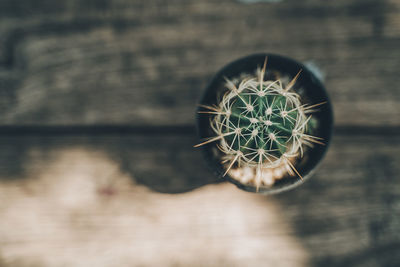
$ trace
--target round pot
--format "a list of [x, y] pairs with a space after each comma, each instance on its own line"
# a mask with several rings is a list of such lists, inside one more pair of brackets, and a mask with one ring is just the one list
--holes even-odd
[[[218, 72], [207, 86], [201, 99], [199, 105], [212, 105], [217, 104], [218, 97], [225, 89], [225, 78], [232, 79], [237, 77], [244, 73], [254, 73], [258, 67], [262, 67], [266, 57], [268, 57], [267, 69], [267, 73], [276, 73], [293, 78], [301, 69], [302, 71], [294, 86], [294, 91], [300, 87], [302, 100], [305, 99], [304, 104], [308, 103], [313, 104], [324, 102], [326, 103], [318, 107], [318, 111], [312, 115], [318, 122], [318, 127], [314, 130], [313, 135], [323, 138], [325, 145], [316, 145], [308, 150], [306, 154], [295, 166], [301, 177], [288, 176], [278, 180], [270, 187], [262, 186], [257, 189], [255, 186], [243, 183], [227, 175], [223, 177], [225, 170], [218, 155], [217, 150], [216, 142], [205, 144], [202, 148], [205, 160], [216, 175], [233, 183], [240, 188], [247, 191], [265, 194], [270, 194], [285, 191], [300, 185], [309, 178], [323, 157], [329, 145], [332, 133], [333, 125], [333, 116], [332, 107], [326, 91], [320, 80], [306, 67], [302, 64], [292, 59], [274, 54], [262, 53], [264, 54], [256, 54], [244, 57], [230, 63], [224, 67]], [[215, 136], [210, 126], [210, 119], [212, 115], [197, 113], [197, 130], [199, 141], [209, 137]]]

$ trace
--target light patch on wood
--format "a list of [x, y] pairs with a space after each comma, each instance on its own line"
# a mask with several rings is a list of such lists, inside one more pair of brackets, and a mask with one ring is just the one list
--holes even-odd
[[44, 168], [28, 178], [15, 181], [1, 181], [0, 187], [0, 263], [5, 266], [187, 266], [261, 266], [267, 264], [271, 266], [308, 266], [308, 254], [295, 238], [291, 229], [280, 215], [280, 211], [272, 199], [238, 190], [231, 184], [210, 185], [188, 193], [174, 195], [155, 193], [142, 186], [135, 185], [130, 176], [122, 172], [117, 164], [101, 152], [75, 149], [56, 151], [52, 160], [43, 164]]
[[389, 7], [392, 12], [387, 12], [385, 15], [385, 20], [383, 29], [383, 33], [384, 37], [394, 38], [398, 38], [400, 35], [400, 16], [398, 11], [400, 10], [400, 2], [396, 0], [391, 0], [387, 1]]

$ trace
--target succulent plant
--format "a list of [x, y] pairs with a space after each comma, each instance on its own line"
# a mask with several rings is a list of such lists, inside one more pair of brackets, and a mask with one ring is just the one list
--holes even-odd
[[[265, 80], [266, 66], [267, 60], [266, 58], [263, 68], [257, 70], [258, 75], [248, 76], [241, 80], [235, 81], [226, 79], [226, 90], [217, 106], [202, 106], [205, 110], [199, 112], [211, 114], [210, 127], [216, 135], [195, 146], [196, 147], [213, 142], [218, 142], [217, 146], [223, 153], [222, 159], [226, 169], [224, 176], [231, 171], [233, 177], [237, 176], [232, 169], [234, 165], [251, 171], [254, 175], [241, 181], [243, 182], [252, 181], [257, 188], [262, 185], [272, 185], [274, 181], [282, 177], [284, 172], [301, 177], [294, 165], [297, 159], [303, 157], [305, 146], [311, 146], [315, 143], [322, 144], [322, 138], [312, 136], [308, 131], [311, 118], [310, 112], [314, 112], [313, 108], [324, 103], [312, 105], [302, 104], [300, 95], [292, 90], [302, 70], [289, 82], [285, 86], [281, 80]], [[240, 177], [235, 177], [240, 180]]]

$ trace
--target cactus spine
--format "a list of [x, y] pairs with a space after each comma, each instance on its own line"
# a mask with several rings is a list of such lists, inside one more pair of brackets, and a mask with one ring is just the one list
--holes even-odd
[[267, 60], [265, 60], [263, 68], [258, 71], [258, 76], [245, 78], [236, 85], [231, 80], [226, 80], [226, 86], [229, 90], [224, 94], [219, 104], [215, 106], [202, 106], [207, 110], [199, 112], [212, 114], [210, 125], [216, 136], [211, 138], [195, 146], [200, 146], [212, 142], [218, 141], [217, 147], [224, 153], [223, 161], [226, 167], [225, 175], [231, 170], [234, 164], [255, 170], [255, 175], [251, 180], [257, 188], [262, 185], [271, 185], [271, 177], [265, 174], [265, 170], [284, 169], [291, 175], [297, 175], [301, 178], [293, 164], [296, 158], [303, 157], [304, 145], [310, 146], [314, 143], [322, 144], [321, 139], [307, 133], [307, 127], [311, 117], [312, 108], [324, 103], [310, 106], [302, 104], [299, 94], [291, 90], [301, 72], [301, 70], [284, 88], [281, 80], [264, 80]]

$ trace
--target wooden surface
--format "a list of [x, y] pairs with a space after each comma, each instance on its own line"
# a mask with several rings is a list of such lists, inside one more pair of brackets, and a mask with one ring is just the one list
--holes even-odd
[[[400, 266], [400, 89], [400, 0], [275, 1], [161, 1], [93, 0], [89, 1], [1, 0], [0, 5], [0, 266]], [[229, 184], [219, 182], [206, 167], [200, 152], [192, 148], [196, 141], [194, 122], [196, 103], [207, 83], [218, 69], [234, 59], [256, 52], [279, 53], [304, 62], [322, 75], [333, 104], [335, 115], [335, 136], [327, 155], [312, 179], [293, 191], [269, 197], [246, 193]]]

